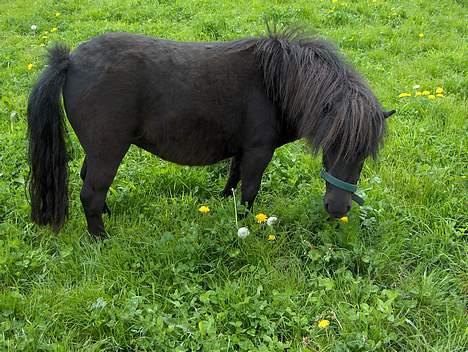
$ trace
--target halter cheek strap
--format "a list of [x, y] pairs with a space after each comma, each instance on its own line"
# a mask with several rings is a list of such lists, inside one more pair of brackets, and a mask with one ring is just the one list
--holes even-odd
[[333, 176], [327, 172], [323, 169], [320, 172], [320, 176], [329, 183], [334, 186], [342, 190], [352, 193], [352, 198], [355, 202], [361, 206], [364, 204], [364, 200], [356, 194], [355, 193], [357, 189], [357, 185], [346, 182], [339, 179]]

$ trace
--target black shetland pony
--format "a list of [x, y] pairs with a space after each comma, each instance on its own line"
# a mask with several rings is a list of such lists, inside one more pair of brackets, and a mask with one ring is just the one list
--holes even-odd
[[104, 199], [118, 168], [131, 143], [165, 159], [182, 165], [209, 165], [231, 157], [230, 174], [223, 193], [227, 197], [241, 180], [242, 201], [251, 208], [260, 186], [262, 175], [276, 148], [301, 138], [308, 140], [316, 151], [323, 150], [324, 176], [327, 182], [324, 206], [332, 217], [341, 217], [349, 211], [365, 157], [376, 155], [385, 130], [385, 118], [394, 113], [383, 111], [374, 95], [362, 79], [340, 56], [330, 43], [291, 29], [263, 37], [223, 43], [181, 43], [125, 33], [113, 33], [102, 35], [82, 44], [71, 54], [65, 46], [56, 46], [49, 51], [49, 64], [32, 90], [28, 106], [29, 159], [31, 170], [30, 189], [32, 205], [32, 220], [39, 225], [51, 225], [55, 231], [61, 228], [68, 213], [67, 161], [64, 137], [64, 113], [61, 103], [61, 95], [67, 117], [86, 154], [81, 172], [84, 183], [80, 195], [90, 233], [97, 237], [106, 235], [101, 213], [109, 211]]

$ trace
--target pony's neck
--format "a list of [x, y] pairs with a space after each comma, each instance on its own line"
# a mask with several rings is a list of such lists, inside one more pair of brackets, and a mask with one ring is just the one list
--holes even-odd
[[277, 147], [293, 142], [302, 138], [299, 133], [297, 126], [294, 126], [288, 123], [286, 119], [281, 119], [281, 133], [279, 138]]

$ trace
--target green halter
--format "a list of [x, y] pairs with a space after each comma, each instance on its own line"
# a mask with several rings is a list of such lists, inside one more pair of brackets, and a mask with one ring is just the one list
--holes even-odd
[[346, 182], [339, 179], [326, 172], [323, 168], [320, 173], [320, 176], [329, 183], [334, 186], [342, 190], [352, 193], [352, 198], [355, 202], [361, 206], [364, 204], [364, 200], [356, 194], [355, 193], [357, 189], [357, 185]]

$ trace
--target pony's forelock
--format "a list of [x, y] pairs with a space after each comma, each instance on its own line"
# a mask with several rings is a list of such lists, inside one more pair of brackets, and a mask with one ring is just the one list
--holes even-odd
[[291, 28], [280, 31], [269, 28], [269, 35], [256, 40], [255, 53], [263, 74], [265, 86], [270, 97], [282, 110], [284, 119], [290, 124], [298, 127], [299, 136], [310, 141], [314, 150], [326, 153], [332, 150], [342, 159], [352, 159], [359, 155], [375, 157], [383, 138], [385, 127], [385, 120], [383, 112], [376, 98], [362, 78], [344, 59], [330, 42], [311, 35], [299, 28]]

